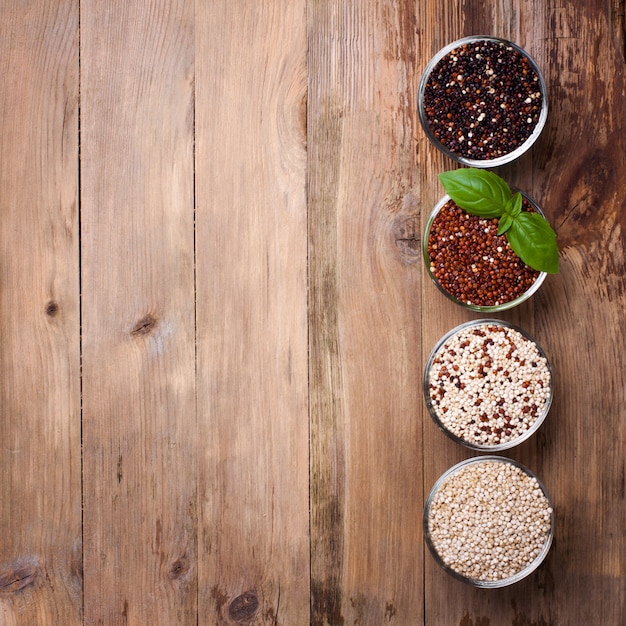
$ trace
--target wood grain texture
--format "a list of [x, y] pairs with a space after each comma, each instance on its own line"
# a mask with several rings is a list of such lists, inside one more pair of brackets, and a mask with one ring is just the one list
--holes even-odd
[[[624, 0], [413, 1], [245, 0], [45, 0], [6, 0], [0, 4], [0, 592], [0, 626], [148, 625], [359, 626], [553, 626], [626, 624], [625, 381], [626, 233], [626, 80]], [[528, 579], [502, 590], [476, 590], [446, 575], [423, 548], [422, 503], [440, 473], [472, 454], [445, 437], [427, 416], [422, 395], [422, 367], [434, 343], [453, 326], [481, 316], [452, 304], [428, 280], [420, 253], [422, 231], [430, 210], [444, 193], [436, 175], [456, 166], [428, 143], [416, 117], [417, 88], [423, 67], [441, 46], [470, 33], [508, 37], [528, 50], [544, 71], [551, 97], [548, 124], [531, 152], [497, 172], [538, 200], [558, 234], [562, 267], [527, 304], [499, 315], [533, 333], [551, 359], [557, 392], [547, 421], [530, 440], [506, 454], [534, 469], [550, 491], [556, 510], [555, 540], [546, 562]]]
[[78, 7], [76, 2], [32, 3], [6, 1], [0, 7], [0, 62], [2, 81], [0, 92], [0, 625], [35, 624], [44, 626], [81, 624], [80, 362], [77, 145], [78, 125]]
[[422, 498], [421, 459], [420, 314], [419, 179], [414, 158], [417, 127], [414, 93], [415, 17], [412, 2], [375, 2], [362, 4], [313, 2], [308, 15], [309, 47], [309, 162], [311, 466], [312, 624], [405, 624], [422, 622], [423, 601], [420, 593], [423, 549], [420, 530]]
[[[539, 53], [544, 56], [548, 83], [552, 85], [553, 115], [537, 165], [539, 190], [550, 208], [563, 250], [563, 270], [553, 289], [542, 294], [537, 311], [537, 323], [555, 358], [562, 387], [558, 398], [560, 410], [545, 432], [547, 453], [542, 463], [546, 479], [551, 483], [557, 508], [557, 530], [560, 540], [548, 566], [552, 577], [548, 607], [556, 622], [624, 623], [626, 619], [626, 541], [625, 450], [626, 388], [624, 382], [626, 333], [624, 314], [626, 299], [626, 263], [624, 255], [626, 216], [625, 154], [622, 140], [626, 133], [626, 72], [623, 43], [624, 5], [615, 13], [607, 3], [592, 2], [580, 7], [573, 3], [546, 7], [537, 2], [534, 8], [550, 37], [540, 41]], [[588, 602], [588, 598], [607, 597], [607, 602]]]
[[[475, 624], [619, 624], [626, 616], [624, 584], [626, 569], [623, 558], [626, 511], [624, 492], [624, 429], [615, 425], [623, 423], [624, 269], [622, 224], [626, 186], [623, 181], [624, 151], [616, 148], [615, 139], [624, 135], [624, 98], [623, 11], [602, 3], [589, 3], [583, 8], [574, 3], [496, 3], [495, 7], [468, 1], [447, 40], [479, 32], [509, 37], [527, 49], [543, 69], [548, 85], [551, 110], [543, 136], [528, 155], [501, 170], [503, 176], [538, 200], [557, 231], [562, 254], [560, 274], [550, 277], [533, 301], [501, 316], [531, 331], [552, 359], [557, 394], [548, 419], [535, 438], [506, 454], [525, 463], [543, 479], [554, 501], [556, 513], [555, 542], [546, 562], [536, 573], [513, 587], [490, 592], [473, 590], [449, 578], [431, 562], [426, 567], [426, 623]], [[444, 469], [466, 456], [435, 433], [425, 439], [425, 475], [431, 484]], [[425, 315], [437, 333], [475, 315], [451, 313], [443, 302]]]
[[198, 410], [200, 441], [200, 527], [199, 616], [205, 624], [307, 624], [309, 620], [309, 557], [307, 339], [307, 231], [306, 180], [306, 3], [286, 0], [269, 3], [219, 1], [197, 5], [196, 106], [196, 162]]
[[196, 620], [196, 493], [195, 344], [193, 154], [194, 7], [192, 1], [118, 2], [114, 6], [89, 0], [81, 3], [81, 174], [83, 377], [84, 525], [85, 624], [194, 624]]

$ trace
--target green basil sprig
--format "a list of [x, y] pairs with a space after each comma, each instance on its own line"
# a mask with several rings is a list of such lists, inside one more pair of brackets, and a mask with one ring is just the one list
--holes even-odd
[[499, 217], [498, 235], [505, 234], [512, 249], [525, 264], [538, 271], [557, 274], [559, 267], [559, 255], [556, 234], [543, 216], [538, 213], [522, 211], [522, 195], [518, 192], [514, 194], [504, 180], [493, 172], [475, 168], [463, 168], [439, 174], [439, 178], [451, 199], [461, 208], [471, 214], [490, 219]]

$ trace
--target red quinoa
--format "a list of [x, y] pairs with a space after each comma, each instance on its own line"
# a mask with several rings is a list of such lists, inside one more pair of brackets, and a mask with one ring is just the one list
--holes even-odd
[[[442, 288], [463, 303], [479, 306], [497, 306], [518, 298], [528, 290], [539, 276], [539, 272], [524, 264], [511, 248], [505, 235], [497, 235], [499, 218], [488, 219], [468, 214], [450, 199], [437, 214], [430, 227], [427, 245], [431, 273]], [[533, 210], [529, 202], [523, 197], [523, 210]]]

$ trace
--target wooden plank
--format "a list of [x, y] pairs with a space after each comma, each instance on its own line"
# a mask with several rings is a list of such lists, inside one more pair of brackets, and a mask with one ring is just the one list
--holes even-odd
[[[466, 607], [464, 601], [458, 601], [454, 594], [470, 593], [461, 583], [457, 583], [441, 571], [427, 551], [424, 560], [424, 624], [460, 624], [459, 607]], [[421, 35], [416, 69], [420, 77], [428, 61], [442, 46], [463, 36], [460, 5], [451, 6], [445, 2], [442, 13], [435, 2], [426, 2], [421, 7], [418, 18], [421, 29]], [[424, 365], [431, 350], [440, 337], [455, 326], [476, 316], [456, 305], [443, 296], [426, 276], [422, 286], [422, 361]], [[443, 435], [424, 409], [422, 422], [423, 434], [423, 453], [424, 497], [428, 494], [435, 480], [445, 471], [459, 461], [472, 455]], [[422, 183], [420, 202], [422, 208], [420, 233], [424, 232], [426, 222], [432, 209], [443, 195], [444, 191], [437, 179], [439, 173], [455, 167], [453, 163], [431, 145], [420, 126], [418, 144], [418, 156]], [[427, 26], [436, 22], [439, 27], [432, 29]], [[420, 537], [423, 542], [423, 532]]]
[[423, 620], [421, 510], [422, 506], [420, 294], [421, 262], [419, 242], [420, 181], [415, 161], [417, 122], [415, 102], [416, 3], [410, 2], [343, 3], [338, 2], [309, 2], [309, 136], [310, 319], [312, 624], [419, 624]]
[[[557, 231], [562, 254], [560, 275], [549, 277], [539, 294], [520, 308], [499, 316], [514, 322], [531, 331], [552, 359], [557, 393], [546, 423], [533, 439], [506, 454], [527, 464], [544, 481], [554, 500], [556, 513], [555, 543], [544, 565], [526, 580], [505, 590], [476, 591], [446, 576], [429, 558], [426, 562], [426, 623], [492, 624], [623, 623], [626, 615], [624, 583], [626, 568], [623, 560], [626, 507], [624, 496], [624, 429], [616, 426], [624, 422], [623, 353], [615, 347], [624, 345], [623, 311], [624, 307], [624, 150], [616, 150], [612, 137], [624, 136], [624, 66], [622, 26], [606, 4], [592, 2], [584, 7], [538, 2], [497, 3], [495, 7], [474, 1], [466, 4], [458, 20], [444, 29], [446, 41], [481, 32], [509, 37], [527, 49], [544, 69], [552, 108], [544, 134], [529, 155], [500, 171], [506, 179], [526, 190], [540, 202]], [[467, 455], [429, 427], [425, 439], [425, 473], [427, 489], [442, 471]], [[442, 299], [432, 310], [425, 310], [424, 341], [431, 343], [455, 324], [478, 315], [455, 312]], [[427, 42], [422, 66], [440, 45]], [[433, 179], [438, 165], [450, 169], [450, 162], [435, 163], [424, 175]], [[428, 13], [424, 23], [431, 23], [435, 13]]]
[[199, 619], [201, 624], [305, 624], [309, 622], [309, 566], [307, 358], [307, 215], [305, 191], [306, 139], [306, 38], [304, 1], [284, 0], [268, 3], [222, 1], [197, 3], [196, 118], [198, 404], [200, 455]]
[[[516, 602], [532, 611], [537, 599], [532, 587], [523, 583], [524, 601], [517, 594], [518, 587], [499, 590], [478, 591], [446, 574], [427, 553], [425, 560], [425, 624], [458, 624], [462, 626], [513, 623]], [[477, 1], [453, 8], [446, 4], [445, 19], [440, 19], [440, 6], [429, 2], [423, 5], [420, 20], [422, 31], [418, 69], [420, 76], [431, 57], [443, 46], [461, 37], [476, 34], [489, 34], [510, 38], [523, 45], [516, 35], [510, 3], [494, 3], [481, 7]], [[506, 319], [533, 332], [533, 302], [504, 313], [484, 315], [466, 310], [447, 300], [429, 280], [423, 287], [423, 363], [441, 336], [459, 324], [469, 320], [485, 317]], [[446, 437], [434, 424], [426, 413], [424, 419], [424, 487], [426, 496], [437, 478], [450, 467], [474, 454]], [[423, 181], [421, 203], [424, 208], [422, 215], [422, 233], [430, 211], [445, 193], [437, 178], [438, 173], [459, 167], [430, 145], [422, 131], [420, 138], [420, 162]], [[532, 195], [532, 189], [522, 185], [530, 179], [520, 164], [502, 168], [498, 173]], [[439, 23], [438, 29], [428, 29], [427, 24]], [[512, 454], [522, 462], [527, 462], [526, 457]], [[495, 596], [497, 608], [489, 605]]]
[[531, 2], [530, 15], [549, 37], [535, 33], [537, 54], [542, 58], [552, 96], [552, 118], [536, 162], [538, 194], [551, 212], [563, 253], [561, 274], [540, 297], [536, 317], [537, 331], [554, 356], [559, 387], [555, 400], [558, 408], [547, 425], [544, 442], [545, 452], [537, 462], [553, 492], [557, 515], [557, 544], [546, 569], [548, 610], [563, 623], [626, 624], [626, 504], [625, 487], [626, 411], [624, 377], [626, 367], [624, 311], [626, 304], [626, 182], [626, 153], [622, 139], [626, 134], [626, 67], [623, 44], [624, 3], [612, 13], [611, 4], [593, 0], [582, 7]]
[[0, 5], [0, 58], [3, 84], [0, 90], [0, 582], [0, 623], [7, 626], [81, 624], [80, 348], [77, 180], [78, 142], [78, 3], [74, 1], [33, 4], [8, 0]]
[[[481, 624], [620, 624], [626, 622], [624, 367], [626, 153], [620, 141], [626, 130], [623, 2], [562, 3], [512, 0], [451, 2], [278, 0], [271, 3], [81, 1], [81, 242], [79, 243], [78, 181], [79, 7], [77, 0], [40, 3], [6, 0], [0, 8], [0, 60], [4, 69], [0, 108], [0, 625], [79, 624]], [[563, 267], [528, 304], [499, 316], [531, 330], [552, 358], [557, 387], [553, 409], [538, 435], [508, 454], [536, 470], [554, 497], [557, 518], [556, 541], [544, 566], [525, 581], [504, 590], [480, 592], [451, 579], [424, 553], [421, 521], [423, 497], [443, 470], [472, 454], [442, 436], [427, 416], [421, 395], [421, 367], [433, 343], [455, 324], [478, 317], [448, 302], [425, 277], [419, 253], [420, 227], [442, 192], [435, 176], [454, 165], [429, 145], [417, 122], [415, 96], [421, 71], [436, 49], [464, 34], [507, 36], [527, 48], [543, 67], [550, 89], [552, 114], [533, 152], [499, 172], [538, 199], [559, 233]], [[84, 529], [81, 525], [81, 469], [84, 482]], [[81, 389], [84, 462], [81, 468]]]
[[84, 568], [85, 622], [91, 624], [196, 624], [196, 470], [193, 157], [194, 6], [192, 1], [121, 1], [105, 3], [87, 0], [81, 4], [81, 136], [83, 340]]

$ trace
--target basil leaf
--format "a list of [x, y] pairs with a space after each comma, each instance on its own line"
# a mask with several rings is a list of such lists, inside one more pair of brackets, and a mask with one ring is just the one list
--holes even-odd
[[536, 270], [549, 273], [557, 273], [559, 266], [558, 246], [556, 240], [556, 234], [545, 219], [539, 213], [523, 212], [513, 220], [510, 228], [506, 232], [507, 239], [513, 250], [525, 264]]
[[509, 199], [506, 203], [504, 207], [504, 214], [509, 215], [514, 218], [520, 215], [522, 208], [522, 196], [520, 192], [518, 192]]
[[507, 231], [511, 226], [514, 220], [520, 215], [522, 208], [522, 197], [520, 192], [518, 192], [507, 201], [504, 207], [504, 212], [499, 222], [499, 227], [496, 235], [501, 235]]
[[515, 219], [509, 214], [505, 213], [500, 219], [498, 228], [497, 235], [501, 235], [508, 231], [512, 224]]
[[512, 198], [512, 192], [504, 180], [492, 172], [475, 168], [463, 168], [440, 173], [439, 178], [446, 192], [459, 207], [470, 213], [481, 217], [490, 218], [500, 217], [503, 213], [505, 205]]

